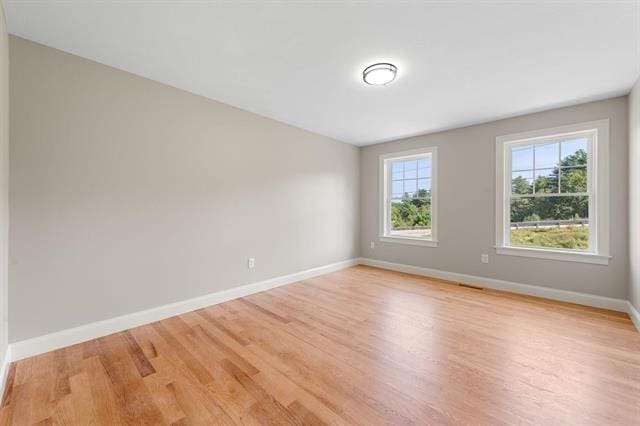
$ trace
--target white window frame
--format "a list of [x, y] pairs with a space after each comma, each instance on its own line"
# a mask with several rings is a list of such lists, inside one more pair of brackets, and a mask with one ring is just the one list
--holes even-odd
[[[438, 247], [438, 236], [437, 229], [438, 217], [437, 213], [438, 209], [438, 164], [437, 147], [434, 146], [407, 151], [384, 154], [380, 156], [380, 164], [379, 168], [380, 182], [380, 216], [379, 239], [382, 242], [387, 242], [432, 247]], [[389, 199], [391, 192], [390, 165], [393, 161], [406, 160], [431, 155], [431, 239], [424, 238], [393, 236], [389, 235], [390, 227], [390, 206]]]
[[[496, 137], [496, 254], [520, 256], [566, 261], [601, 264], [605, 265], [609, 263], [609, 124], [609, 119], [600, 120]], [[588, 134], [587, 185], [587, 194], [589, 198], [589, 208], [590, 246], [586, 251], [578, 250], [514, 246], [510, 244], [510, 202], [512, 187], [510, 149], [515, 146], [526, 145], [550, 139], [557, 140], [570, 139], [581, 134]], [[541, 197], [549, 194], [540, 194]]]

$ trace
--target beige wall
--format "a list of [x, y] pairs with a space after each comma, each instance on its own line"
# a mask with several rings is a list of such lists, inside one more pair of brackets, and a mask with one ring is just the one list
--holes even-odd
[[[12, 342], [229, 288], [355, 257], [358, 251], [359, 149], [354, 147], [43, 46], [11, 36], [11, 212], [12, 216], [10, 281], [11, 313], [10, 338]], [[248, 257], [256, 258], [256, 269], [246, 269]]]
[[8, 254], [9, 188], [9, 63], [9, 55], [8, 36], [5, 24], [5, 19], [1, 3], [0, 5], [0, 366], [5, 357], [8, 339]]
[[[627, 295], [628, 260], [627, 209], [627, 97], [613, 99], [543, 112], [484, 124], [369, 146], [361, 150], [361, 256], [370, 258], [453, 272], [625, 299]], [[610, 118], [611, 192], [611, 261], [609, 266], [518, 257], [495, 254], [495, 136], [594, 120]], [[378, 242], [379, 198], [379, 155], [429, 146], [438, 146], [439, 172], [439, 247], [434, 248]], [[490, 264], [481, 264], [481, 253], [489, 253]], [[375, 241], [376, 249], [370, 249], [370, 241]]]
[[629, 228], [630, 232], [629, 241], [630, 253], [630, 276], [629, 299], [636, 309], [640, 311], [640, 78], [629, 95]]

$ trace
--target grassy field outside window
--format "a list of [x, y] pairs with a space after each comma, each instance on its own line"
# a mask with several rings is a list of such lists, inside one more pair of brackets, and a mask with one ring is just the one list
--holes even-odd
[[589, 226], [573, 226], [546, 228], [531, 228], [511, 229], [511, 244], [516, 246], [552, 248], [582, 250], [587, 250], [589, 247]]

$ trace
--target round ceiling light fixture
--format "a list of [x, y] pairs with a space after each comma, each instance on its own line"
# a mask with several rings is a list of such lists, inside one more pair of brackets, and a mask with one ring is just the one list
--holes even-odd
[[392, 82], [395, 79], [397, 71], [397, 67], [390, 63], [376, 63], [365, 68], [363, 72], [363, 78], [364, 82], [370, 85], [385, 85]]

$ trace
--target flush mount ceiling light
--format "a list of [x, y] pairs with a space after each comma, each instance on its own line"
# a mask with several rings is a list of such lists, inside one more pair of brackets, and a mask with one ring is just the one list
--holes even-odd
[[395, 65], [388, 63], [376, 63], [364, 69], [363, 74], [363, 78], [364, 82], [370, 85], [385, 85], [393, 81], [396, 77], [397, 69]]

